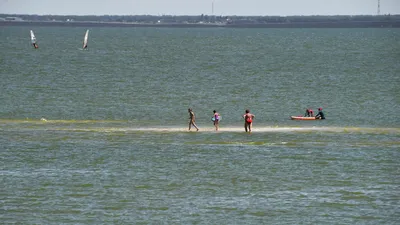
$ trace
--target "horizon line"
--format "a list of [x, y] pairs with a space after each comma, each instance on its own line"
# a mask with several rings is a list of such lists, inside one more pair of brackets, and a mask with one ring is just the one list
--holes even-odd
[[27, 14], [15, 13], [0, 13], [0, 15], [31, 16], [155, 16], [153, 17], [162, 16], [202, 16], [200, 15], [209, 16], [234, 17], [285, 17], [304, 16], [306, 17], [321, 16], [372, 16], [382, 17], [383, 16], [400, 16], [400, 14], [379, 14], [381, 15], [373, 14], [331, 14], [323, 15], [319, 14], [305, 15], [255, 15], [221, 15], [203, 14], [205, 13], [193, 15], [195, 14], [186, 14], [188, 15], [180, 14], [163, 14], [159, 15], [149, 14], [87, 14], [83, 15], [69, 14], [33, 14], [25, 13]]

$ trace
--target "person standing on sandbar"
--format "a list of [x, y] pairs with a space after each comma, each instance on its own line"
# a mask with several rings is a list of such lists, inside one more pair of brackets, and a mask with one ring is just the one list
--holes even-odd
[[192, 124], [197, 130], [198, 132], [199, 130], [199, 129], [196, 124], [195, 121], [195, 115], [192, 109], [190, 108], [188, 109], [189, 115], [189, 132], [191, 129]]
[[211, 120], [212, 120], [214, 125], [216, 129], [217, 132], [219, 128], [219, 122], [221, 117], [219, 113], [215, 110], [213, 110], [214, 115], [213, 116]]
[[245, 121], [244, 125], [245, 129], [246, 132], [250, 132], [251, 134], [252, 124], [253, 120], [255, 116], [254, 114], [251, 114], [249, 109], [246, 109], [245, 114], [244, 113], [243, 117]]

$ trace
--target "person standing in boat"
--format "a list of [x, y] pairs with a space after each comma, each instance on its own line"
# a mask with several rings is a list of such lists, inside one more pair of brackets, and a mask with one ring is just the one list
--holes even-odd
[[192, 124], [197, 130], [198, 132], [199, 130], [199, 129], [196, 124], [195, 121], [195, 115], [192, 109], [190, 108], [188, 109], [189, 115], [189, 132], [191, 129]]
[[212, 120], [214, 125], [216, 129], [217, 132], [219, 128], [220, 114], [215, 110], [213, 110], [214, 116], [213, 114]]
[[314, 117], [317, 119], [325, 119], [324, 113], [322, 112], [322, 108], [318, 108], [318, 114]]
[[251, 114], [249, 109], [246, 109], [244, 114], [243, 117], [245, 121], [244, 125], [245, 129], [246, 132], [250, 132], [251, 133], [252, 126], [252, 122], [255, 116], [254, 114]]

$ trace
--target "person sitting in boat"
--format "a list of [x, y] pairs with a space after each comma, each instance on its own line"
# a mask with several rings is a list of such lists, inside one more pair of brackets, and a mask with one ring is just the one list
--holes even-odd
[[38, 46], [36, 43], [33, 43], [33, 45], [35, 49], [39, 47]]
[[318, 114], [314, 117], [317, 119], [325, 119], [324, 113], [322, 112], [322, 108], [318, 108]]
[[312, 109], [308, 109], [307, 107], [304, 117], [313, 117], [314, 115], [313, 110]]
[[310, 115], [309, 109], [307, 107], [306, 110], [304, 117], [309, 117]]

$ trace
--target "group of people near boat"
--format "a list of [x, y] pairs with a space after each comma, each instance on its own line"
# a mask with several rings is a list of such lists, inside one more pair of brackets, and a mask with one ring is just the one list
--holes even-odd
[[[244, 114], [243, 115], [245, 132], [251, 132], [253, 119], [255, 118], [255, 115], [251, 113], [249, 109], [246, 109]], [[324, 112], [323, 114], [322, 108], [318, 108], [318, 114], [314, 116], [314, 112], [311, 108], [307, 108], [304, 117], [310, 117], [315, 117], [315, 119], [325, 119]], [[188, 109], [189, 117], [189, 122], [188, 127], [189, 131], [191, 130], [192, 126], [197, 129], [196, 130], [196, 131], [200, 131], [196, 123], [195, 119], [195, 114], [191, 108]], [[219, 129], [219, 123], [221, 119], [221, 115], [215, 110], [213, 110], [213, 116], [211, 117], [211, 121], [212, 121], [216, 131], [220, 130]]]
[[[318, 119], [325, 119], [324, 113], [322, 112], [322, 108], [320, 108], [322, 107], [318, 108], [318, 112], [316, 116], [315, 114], [315, 118]], [[311, 108], [307, 108], [305, 113], [304, 117], [314, 117], [314, 113], [312, 109]]]
[[[250, 109], [246, 109], [245, 112], [246, 113], [242, 116], [244, 120], [244, 127], [246, 132], [251, 132], [253, 119], [255, 118], [255, 115], [250, 113]], [[214, 126], [217, 132], [219, 129], [219, 123], [222, 117], [221, 116], [216, 110], [213, 110], [213, 116], [211, 117], [211, 121], [212, 121]], [[190, 131], [192, 126], [196, 128], [197, 131], [199, 131], [199, 129], [195, 121], [195, 114], [191, 108], [188, 109], [189, 117], [189, 131]]]

